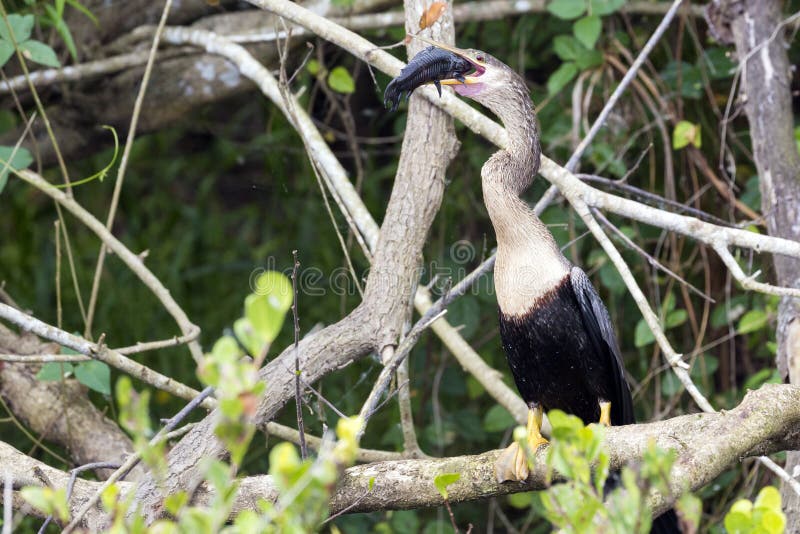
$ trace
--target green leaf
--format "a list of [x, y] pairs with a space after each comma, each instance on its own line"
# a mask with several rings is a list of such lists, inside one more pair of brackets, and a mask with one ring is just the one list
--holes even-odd
[[603, 55], [597, 50], [587, 50], [576, 59], [575, 63], [579, 70], [584, 70], [602, 65], [603, 63]]
[[437, 475], [434, 479], [434, 484], [437, 490], [442, 496], [446, 501], [448, 498], [448, 493], [446, 488], [460, 479], [460, 473], [444, 473]]
[[575, 60], [588, 51], [576, 38], [568, 35], [559, 35], [554, 38], [553, 43], [553, 49], [560, 59], [567, 61]]
[[0, 68], [4, 67], [5, 65], [14, 53], [14, 49], [13, 45], [9, 42], [4, 40], [0, 40]]
[[510, 413], [502, 406], [496, 404], [489, 409], [484, 416], [483, 425], [483, 429], [488, 432], [502, 432], [513, 426], [516, 423]]
[[781, 509], [781, 495], [775, 486], [764, 486], [759, 493], [754, 503], [754, 508], [762, 508], [780, 511]]
[[178, 491], [167, 496], [164, 501], [164, 507], [172, 516], [177, 516], [179, 512], [188, 502], [188, 494], [184, 491]]
[[0, 146], [0, 193], [2, 192], [7, 182], [8, 175], [11, 168], [15, 170], [20, 170], [28, 167], [33, 162], [33, 158], [30, 152], [26, 148], [18, 147], [14, 152], [14, 147]]
[[240, 318], [234, 322], [233, 329], [237, 339], [245, 348], [250, 355], [255, 357], [260, 355], [263, 349], [266, 344], [256, 332], [250, 321], [246, 318]]
[[679, 379], [674, 373], [668, 371], [662, 375], [661, 387], [661, 391], [662, 395], [666, 398], [670, 398], [680, 391], [682, 385]]
[[320, 65], [318, 61], [314, 59], [310, 60], [309, 60], [306, 66], [307, 71], [313, 76], [315, 76], [319, 73], [320, 69]]
[[635, 346], [638, 348], [644, 347], [654, 342], [655, 339], [651, 330], [643, 318], [638, 321], [635, 331]]
[[724, 79], [732, 76], [736, 68], [736, 63], [730, 59], [730, 53], [728, 49], [720, 47], [714, 47], [704, 51], [702, 57], [698, 59], [698, 65], [702, 62], [707, 69], [709, 76], [713, 79]]
[[46, 3], [44, 7], [47, 12], [50, 16], [53, 22], [54, 27], [64, 42], [74, 62], [78, 62], [77, 50], [71, 33], [67, 25], [62, 18], [63, 6], [64, 0], [60, 0], [61, 8], [61, 12]]
[[681, 149], [691, 144], [698, 148], [701, 148], [701, 127], [698, 123], [697, 125], [688, 121], [681, 121], [674, 127], [672, 143], [674, 149]]
[[276, 338], [283, 324], [286, 312], [275, 308], [269, 296], [265, 295], [250, 294], [245, 298], [245, 317], [252, 326], [255, 332], [263, 342], [269, 344]]
[[217, 340], [214, 345], [211, 352], [212, 356], [222, 359], [231, 359], [239, 357], [242, 355], [242, 350], [234, 337], [226, 335]]
[[678, 309], [670, 312], [667, 316], [665, 322], [665, 328], [670, 329], [678, 326], [686, 322], [688, 318], [688, 312], [683, 309]]
[[552, 14], [561, 19], [570, 20], [580, 17], [586, 10], [586, 4], [585, 0], [554, 0], [547, 5], [547, 10]]
[[559, 92], [562, 89], [577, 75], [578, 70], [575, 64], [576, 63], [568, 62], [562, 64], [548, 79], [547, 84], [548, 94], [552, 95]]
[[740, 320], [737, 329], [737, 333], [742, 334], [747, 334], [764, 328], [767, 324], [769, 318], [767, 312], [757, 309], [748, 311]]
[[58, 381], [71, 375], [73, 371], [73, 367], [71, 363], [65, 362], [48, 362], [43, 365], [35, 377], [42, 381]]
[[[34, 15], [25, 15], [11, 14], [7, 16], [8, 26], [6, 25], [5, 21], [0, 20], [0, 38], [6, 41], [19, 44], [29, 39], [34, 25]], [[7, 27], [11, 26], [13, 33], [13, 39], [12, 39]]]
[[580, 43], [588, 49], [593, 49], [600, 35], [602, 28], [602, 23], [600, 17], [595, 14], [595, 15], [584, 16], [575, 22], [573, 26], [573, 33]]
[[342, 94], [351, 94], [355, 92], [355, 83], [349, 72], [344, 67], [338, 66], [332, 69], [328, 77], [328, 84], [331, 89]]
[[702, 500], [691, 493], [685, 493], [680, 497], [676, 503], [676, 509], [680, 515], [683, 523], [694, 527], [694, 530], [688, 529], [689, 532], [697, 532], [702, 514]]
[[271, 306], [277, 310], [285, 312], [289, 310], [294, 300], [294, 294], [291, 280], [287, 276], [280, 272], [276, 271], [266, 271], [259, 275], [255, 282], [253, 289], [254, 294], [270, 296], [269, 302]]
[[79, 382], [87, 387], [104, 395], [110, 395], [110, 369], [108, 365], [103, 362], [95, 360], [81, 362], [75, 366], [75, 376]]
[[29, 40], [19, 44], [19, 47], [25, 58], [43, 65], [53, 67], [60, 67], [60, 63], [54, 50], [49, 46], [43, 43], [33, 40]]
[[624, 4], [624, 0], [590, 0], [590, 11], [592, 15], [605, 16], [613, 13], [620, 9]]

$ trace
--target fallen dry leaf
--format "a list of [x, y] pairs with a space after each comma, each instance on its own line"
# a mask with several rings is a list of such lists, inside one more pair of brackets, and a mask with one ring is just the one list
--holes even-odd
[[445, 2], [437, 1], [431, 4], [423, 13], [419, 22], [420, 29], [424, 29], [429, 27], [435, 23], [441, 16], [447, 6]]

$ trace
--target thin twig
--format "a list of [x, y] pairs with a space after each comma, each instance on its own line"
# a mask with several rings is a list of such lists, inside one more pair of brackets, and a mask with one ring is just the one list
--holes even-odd
[[[195, 399], [199, 392], [167, 376], [161, 374], [118, 353], [101, 344], [96, 344], [45, 323], [6, 304], [0, 302], [0, 318], [5, 319], [41, 337], [54, 341], [79, 353], [104, 362], [146, 383], [184, 399]], [[203, 406], [209, 409], [213, 409], [217, 403], [210, 398]]]
[[[70, 475], [66, 490], [66, 501], [69, 502], [78, 474], [88, 470], [99, 469], [118, 469], [120, 464], [113, 462], [95, 462], [83, 465], [70, 470]], [[43, 534], [46, 528], [52, 520], [53, 516], [49, 515], [39, 530], [37, 534]]]
[[[125, 145], [119, 167], [106, 222], [106, 229], [110, 231], [112, 229], [129, 159], [133, 144], [145, 94], [148, 86], [162, 32], [165, 26], [173, 0], [166, 0], [152, 43], [139, 90], [135, 101]], [[105, 243], [101, 245], [94, 274], [85, 327], [84, 337], [90, 338], [99, 290], [100, 279], [102, 275], [107, 249]], [[201, 363], [202, 355], [192, 352], [196, 362]]]
[[297, 275], [300, 264], [297, 250], [292, 250], [293, 266], [291, 278], [293, 289], [293, 299], [292, 310], [294, 326], [294, 336], [295, 392], [296, 414], [299, 436], [301, 454], [301, 458], [304, 459], [308, 456], [304, 430], [304, 421], [302, 411], [302, 397], [300, 383], [299, 345], [299, 336], [300, 332], [299, 323], [298, 302]]
[[[175, 320], [184, 335], [193, 335], [199, 332], [199, 328], [191, 322], [184, 311], [175, 301], [170, 293], [161, 282], [145, 265], [140, 257], [134, 254], [130, 250], [108, 231], [106, 227], [72, 198], [50, 184], [39, 175], [28, 170], [21, 170], [14, 172], [18, 177], [46, 194], [57, 201], [57, 205], [63, 206], [99, 237], [120, 259], [151, 291]], [[188, 346], [196, 360], [203, 357], [202, 349], [196, 340], [188, 341]]]
[[[126, 459], [126, 461], [101, 485], [93, 495], [75, 515], [67, 526], [63, 529], [62, 534], [68, 534], [76, 528], [89, 510], [94, 507], [102, 494], [110, 485], [123, 478], [138, 464], [141, 458], [141, 453], [135, 453]], [[208, 386], [174, 416], [168, 422], [148, 443], [149, 448], [154, 446], [164, 440], [171, 431], [197, 407], [203, 404], [204, 400], [212, 395], [214, 390], [211, 386]]]

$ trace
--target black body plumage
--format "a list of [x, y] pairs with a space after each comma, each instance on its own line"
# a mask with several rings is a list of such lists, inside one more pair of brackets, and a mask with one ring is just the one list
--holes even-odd
[[517, 387], [527, 404], [538, 403], [546, 410], [559, 409], [577, 416], [586, 424], [599, 421], [599, 400], [611, 402], [611, 421], [614, 426], [635, 423], [630, 391], [624, 377], [622, 363], [608, 312], [588, 278], [580, 268], [573, 267], [569, 275], [564, 278], [559, 285], [540, 298], [529, 312], [520, 316], [511, 316], [500, 313], [500, 330], [503, 346]]
[[[622, 360], [608, 311], [586, 274], [579, 267], [573, 267], [568, 275], [552, 290], [538, 299], [530, 311], [522, 316], [505, 315], [500, 310], [500, 330], [503, 347], [517, 387], [527, 404], [540, 403], [545, 410], [558, 409], [577, 416], [586, 424], [598, 422], [600, 416], [599, 401], [611, 401], [611, 423], [615, 426], [635, 423], [631, 393], [624, 375]], [[654, 520], [650, 534], [673, 534], [681, 531], [675, 510], [669, 510]], [[606, 491], [620, 483], [613, 472], [606, 485]]]
[[433, 46], [429, 46], [416, 55], [401, 71], [400, 75], [391, 81], [386, 88], [384, 95], [384, 105], [394, 112], [399, 105], [401, 97], [405, 93], [407, 99], [416, 88], [427, 83], [434, 83], [441, 97], [441, 86], [440, 81], [446, 79], [455, 79], [463, 82], [466, 74], [473, 70], [472, 64], [467, 60], [451, 52]]

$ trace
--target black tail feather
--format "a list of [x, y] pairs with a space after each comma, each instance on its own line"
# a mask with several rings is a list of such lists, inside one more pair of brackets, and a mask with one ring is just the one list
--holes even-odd
[[651, 534], [679, 534], [682, 532], [677, 515], [674, 509], [671, 509], [655, 518], [651, 530]]

